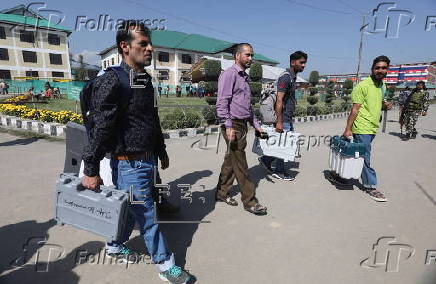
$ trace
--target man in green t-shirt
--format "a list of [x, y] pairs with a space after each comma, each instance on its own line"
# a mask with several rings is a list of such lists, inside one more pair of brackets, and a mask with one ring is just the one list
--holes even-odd
[[[347, 125], [343, 134], [344, 137], [353, 137], [354, 141], [365, 145], [366, 153], [364, 156], [364, 164], [361, 176], [363, 186], [371, 198], [377, 201], [387, 201], [386, 197], [377, 189], [377, 178], [375, 170], [371, 166], [370, 162], [371, 158], [371, 144], [379, 127], [382, 108], [391, 109], [393, 105], [384, 101], [384, 95], [386, 87], [383, 81], [387, 74], [390, 62], [389, 58], [385, 56], [379, 56], [374, 59], [371, 71], [371, 76], [365, 79], [355, 86], [351, 94], [353, 106], [347, 121]], [[333, 181], [341, 185], [349, 184], [347, 180], [340, 178], [337, 174], [332, 174]]]

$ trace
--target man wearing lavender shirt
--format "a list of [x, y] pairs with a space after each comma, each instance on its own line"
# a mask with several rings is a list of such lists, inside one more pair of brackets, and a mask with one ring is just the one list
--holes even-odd
[[248, 167], [246, 159], [245, 149], [247, 144], [246, 137], [248, 129], [246, 124], [249, 123], [255, 127], [256, 131], [262, 132], [260, 125], [255, 116], [251, 104], [251, 93], [249, 83], [249, 77], [245, 70], [251, 66], [253, 54], [253, 49], [251, 45], [247, 43], [237, 44], [234, 50], [235, 64], [220, 75], [218, 83], [218, 96], [216, 106], [218, 117], [222, 120], [221, 131], [227, 145], [227, 149], [218, 182], [216, 196], [216, 200], [232, 206], [237, 206], [238, 202], [232, 197], [227, 194], [236, 177], [241, 193], [241, 199], [245, 210], [256, 215], [267, 215], [267, 208], [259, 203], [255, 195], [255, 186], [248, 176]]

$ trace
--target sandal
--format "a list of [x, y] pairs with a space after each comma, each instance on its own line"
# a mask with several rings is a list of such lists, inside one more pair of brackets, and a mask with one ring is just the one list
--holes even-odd
[[232, 206], [237, 206], [238, 204], [238, 203], [233, 197], [229, 196], [228, 195], [225, 199], [219, 198], [221, 197], [216, 197], [216, 201], [220, 202], [224, 202], [229, 205]]
[[382, 193], [375, 189], [371, 189], [373, 190], [368, 190], [366, 191], [369, 196], [374, 200], [380, 202], [386, 202], [387, 200], [387, 199]]
[[258, 203], [253, 206], [248, 207], [244, 207], [245, 210], [255, 215], [266, 215], [267, 213], [267, 209], [266, 207], [261, 205], [261, 204]]

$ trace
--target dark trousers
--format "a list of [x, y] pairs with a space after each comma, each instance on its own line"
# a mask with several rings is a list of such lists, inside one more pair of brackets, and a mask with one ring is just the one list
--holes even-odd
[[256, 204], [257, 200], [255, 196], [255, 186], [248, 176], [248, 168], [245, 151], [247, 143], [246, 139], [247, 131], [247, 122], [244, 120], [233, 120], [233, 128], [236, 132], [236, 138], [230, 144], [226, 134], [226, 128], [222, 125], [221, 130], [222, 134], [226, 142], [227, 147], [223, 164], [222, 165], [217, 187], [217, 197], [224, 199], [227, 197], [228, 192], [236, 177], [241, 193], [241, 199], [245, 207], [246, 206], [252, 206]]

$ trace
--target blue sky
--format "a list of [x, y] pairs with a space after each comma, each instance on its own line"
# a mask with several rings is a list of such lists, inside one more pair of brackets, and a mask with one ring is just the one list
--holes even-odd
[[[231, 1], [227, 0], [213, 1], [188, 0], [184, 1], [168, 0], [151, 1], [131, 0], [86, 1], [82, 0], [68, 1], [60, 1], [46, 0], [47, 9], [61, 10], [65, 15], [64, 25], [74, 29], [78, 15], [96, 19], [101, 14], [107, 14], [114, 19], [130, 18], [137, 19], [165, 19], [166, 29], [190, 33], [196, 33], [233, 42], [249, 42], [253, 44], [255, 51], [281, 62], [280, 66], [287, 67], [289, 54], [296, 50], [303, 50], [309, 54], [309, 61], [303, 76], [307, 78], [309, 71], [316, 70], [323, 74], [352, 73], [356, 71], [362, 13], [370, 13], [383, 1], [331, 0], [286, 0], [252, 1], [247, 0]], [[391, 2], [397, 4], [395, 9], [406, 10], [406, 15], [414, 15], [414, 21], [407, 26], [408, 16], [401, 18], [398, 38], [386, 38], [384, 33], [364, 34], [362, 70], [368, 72], [372, 58], [381, 54], [388, 55], [393, 63], [436, 61], [436, 26], [431, 27], [430, 31], [425, 31], [427, 17], [433, 15], [436, 23], [436, 0], [400, 0]], [[83, 53], [88, 61], [95, 63], [98, 59], [95, 53], [113, 44], [115, 40], [115, 31], [90, 31], [82, 30], [73, 32], [69, 39], [71, 51], [75, 54]], [[396, 18], [392, 15], [400, 13], [383, 11], [379, 13], [379, 19], [383, 20], [391, 12], [390, 33], [396, 28]], [[32, 2], [9, 1], [1, 8], [6, 8], [21, 4], [28, 4]], [[374, 18], [369, 16], [367, 22], [374, 23]]]

